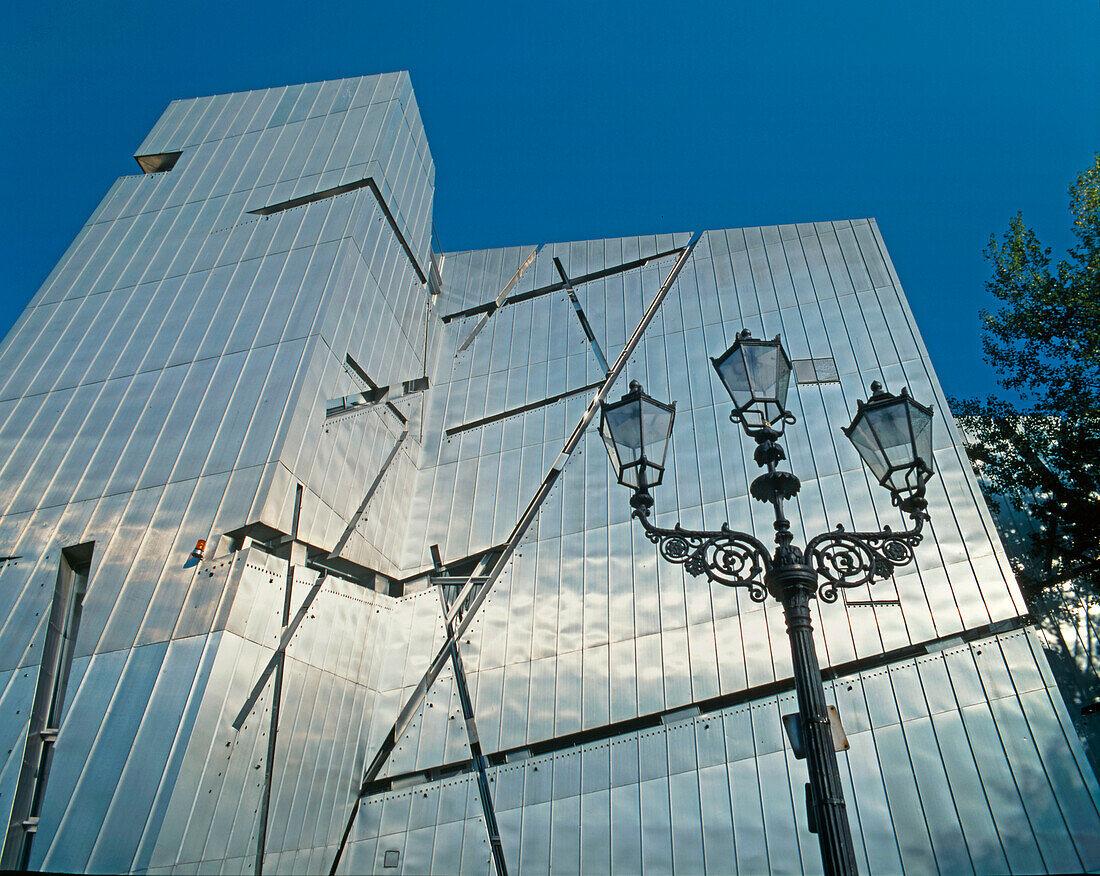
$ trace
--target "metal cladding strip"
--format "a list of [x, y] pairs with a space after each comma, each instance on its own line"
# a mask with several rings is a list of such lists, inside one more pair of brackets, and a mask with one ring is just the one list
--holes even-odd
[[[433, 660], [427, 671], [412, 692], [365, 773], [357, 800], [353, 805], [346, 828], [330, 869], [330, 876], [334, 876], [358, 811], [360, 799], [381, 770], [400, 737], [418, 710], [420, 702], [450, 657], [450, 647], [465, 634], [478, 609], [500, 577], [557, 479], [570, 455], [579, 444], [615, 381], [620, 375], [699, 240], [702, 232], [695, 232], [673, 266], [609, 371], [601, 387], [589, 404], [539, 488], [504, 544], [503, 549], [458, 625]], [[474, 586], [472, 578], [452, 602], [447, 618], [448, 625], [452, 623]]]
[[[327, 576], [328, 571], [324, 570], [306, 596], [293, 619], [285, 625], [276, 651], [258, 679], [245, 703], [234, 720], [232, 725], [238, 732], [258, 699], [269, 677], [275, 669], [306, 613], [322, 587]], [[408, 434], [406, 429], [400, 435], [384, 461], [378, 473], [368, 489], [363, 500], [337, 544], [323, 559], [335, 559], [339, 557], [342, 550], [370, 501], [373, 497]]]
[[561, 278], [569, 298], [578, 317], [585, 335], [589, 342], [600, 366], [606, 375], [609, 370], [607, 361], [595, 337], [594, 333], [572, 285], [559, 259], [554, 257], [554, 264]]
[[[274, 679], [272, 704], [265, 764], [265, 775], [259, 815], [259, 827], [257, 835], [255, 870], [256, 876], [262, 876], [266, 845], [278, 726], [279, 722], [285, 658], [285, 645], [273, 655], [274, 669]], [[284, 629], [289, 628], [292, 592], [295, 570], [294, 560], [295, 552], [295, 543], [298, 537], [304, 488], [300, 482], [296, 489], [291, 531], [290, 555], [288, 564], [283, 603], [282, 622]]]
[[320, 591], [328, 574], [327, 570], [323, 571], [306, 596], [294, 617], [283, 629], [275, 652], [258, 679], [246, 701], [232, 723], [234, 730], [239, 731], [243, 726], [244, 722], [258, 700], [267, 681], [273, 672], [317, 595]]
[[360, 505], [349, 521], [345, 530], [333, 549], [326, 555], [325, 559], [335, 559], [339, 557], [359, 522], [361, 518], [408, 435], [408, 430], [404, 430], [397, 439], [386, 458], [383, 462], [378, 473], [369, 487]]
[[458, 347], [455, 354], [457, 358], [473, 341], [493, 314], [501, 305], [526, 271], [533, 262], [542, 246], [535, 246], [527, 258], [498, 295], [492, 304], [491, 309], [484, 313], [467, 337]]
[[[459, 695], [472, 762], [476, 773], [485, 825], [497, 876], [507, 876], [507, 867], [490, 789], [487, 769], [488, 765], [482, 750], [464, 668], [453, 632], [453, 626], [448, 620], [445, 625], [457, 691]], [[440, 601], [445, 613], [447, 606], [440, 588]]]

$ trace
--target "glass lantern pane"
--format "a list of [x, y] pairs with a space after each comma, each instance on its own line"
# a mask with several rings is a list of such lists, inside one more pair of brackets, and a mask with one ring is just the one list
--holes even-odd
[[[915, 447], [914, 434], [919, 427], [917, 420], [921, 412], [907, 399], [903, 397], [896, 403], [886, 408], [881, 409], [882, 430], [879, 436], [884, 445], [890, 467], [904, 470], [903, 474], [914, 467], [919, 454]], [[893, 477], [890, 483], [900, 487], [908, 484]], [[913, 428], [911, 432], [911, 417]]]
[[625, 404], [605, 410], [605, 425], [616, 448], [619, 459], [623, 465], [628, 465], [638, 459], [642, 450], [641, 415], [641, 400], [634, 400]]
[[864, 418], [876, 435], [885, 450], [898, 446], [911, 446], [911, 440], [907, 410], [907, 405], [901, 398], [896, 403], [865, 409]]
[[863, 416], [858, 417], [851, 429], [849, 437], [863, 460], [868, 466], [877, 479], [881, 481], [888, 469], [883, 451], [879, 446], [865, 412]]
[[777, 366], [777, 361], [780, 357], [778, 348], [773, 345], [752, 344], [743, 347], [753, 398], [776, 398], [778, 373]]
[[784, 409], [781, 405], [774, 402], [767, 402], [760, 406], [763, 411], [763, 417], [767, 425], [774, 425], [782, 418]]
[[749, 380], [744, 357], [744, 347], [738, 347], [724, 359], [715, 362], [715, 367], [735, 405], [740, 407], [748, 403], [751, 399], [751, 385]]
[[651, 404], [646, 404], [643, 409], [642, 416], [642, 434], [644, 445], [644, 450], [647, 458], [658, 465], [663, 466], [673, 419], [673, 412]]
[[903, 467], [893, 470], [885, 481], [885, 485], [889, 490], [905, 493], [915, 484], [914, 468], [911, 464]]
[[606, 418], [601, 424], [599, 431], [608, 453], [616, 478], [620, 476], [622, 469], [622, 464], [619, 458], [613, 439], [607, 429]]
[[785, 354], [778, 355], [777, 368], [777, 385], [776, 398], [781, 406], [785, 407], [789, 386], [792, 368], [789, 360]]
[[[642, 464], [625, 467], [619, 479], [625, 485], [636, 490], [640, 485], [640, 475], [643, 469]], [[655, 486], [660, 482], [662, 473], [659, 468], [651, 465], [647, 462], [644, 466], [646, 488]]]
[[932, 428], [932, 416], [912, 406], [911, 416], [917, 456], [922, 460], [929, 469], [933, 469]]

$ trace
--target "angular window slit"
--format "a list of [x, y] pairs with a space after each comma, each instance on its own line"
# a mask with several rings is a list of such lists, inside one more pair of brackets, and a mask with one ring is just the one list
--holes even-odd
[[326, 419], [331, 418], [350, 411], [376, 403], [385, 397], [388, 391], [388, 387], [381, 387], [353, 395], [343, 396], [328, 400], [326, 404]]
[[491, 309], [483, 312], [480, 319], [456, 349], [456, 357], [464, 351], [471, 344], [493, 314], [503, 303], [507, 298], [520, 279], [534, 261], [541, 248], [537, 246], [532, 248], [525, 260], [505, 285], [492, 304]]
[[[349, 370], [360, 380], [370, 388], [363, 392], [329, 399], [326, 404], [326, 422], [331, 419], [385, 401], [388, 408], [404, 425], [407, 419], [391, 402], [425, 391], [429, 388], [429, 378], [424, 376], [405, 381], [395, 387], [376, 385], [349, 355], [346, 363]], [[390, 394], [393, 389], [397, 390], [396, 394]]]
[[793, 359], [792, 364], [797, 384], [839, 383], [839, 376], [834, 358]]
[[170, 152], [135, 156], [135, 159], [145, 174], [160, 173], [171, 171], [181, 156], [183, 151]]
[[319, 201], [328, 199], [363, 188], [370, 188], [392, 231], [402, 247], [421, 283], [428, 283], [428, 278], [422, 269], [374, 179], [368, 177], [363, 179], [322, 190], [310, 194], [247, 211], [252, 215], [267, 216]]
[[373, 178], [367, 178], [330, 188], [249, 211], [248, 214], [266, 216], [281, 212], [311, 203], [332, 198], [353, 191], [366, 187], [373, 187], [374, 183]]
[[[433, 546], [432, 552], [435, 569], [429, 576], [430, 583], [440, 589], [445, 609], [453, 611], [455, 619], [460, 619], [472, 603], [478, 592], [488, 579], [485, 575], [503, 551], [503, 547], [498, 546], [449, 563], [444, 567], [438, 557], [436, 546]], [[455, 602], [468, 584], [472, 585], [461, 606], [455, 607]]]
[[369, 376], [362, 367], [350, 354], [346, 354], [345, 361], [346, 367], [370, 389], [379, 389], [378, 385]]

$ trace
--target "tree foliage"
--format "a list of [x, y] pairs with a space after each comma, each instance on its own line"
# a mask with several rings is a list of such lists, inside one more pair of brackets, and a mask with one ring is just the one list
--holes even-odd
[[998, 373], [998, 382], [1016, 402], [998, 399], [951, 401], [969, 436], [968, 451], [989, 495], [1029, 511], [1036, 525], [1031, 553], [1016, 568], [1025, 589], [1034, 591], [1069, 582], [1085, 595], [1100, 595], [1100, 157], [1100, 152], [1069, 189], [1075, 245], [1054, 265], [1050, 251], [1018, 213], [1000, 240], [993, 235], [985, 252], [994, 272], [986, 287], [1002, 304], [995, 312], [982, 311], [984, 356]]

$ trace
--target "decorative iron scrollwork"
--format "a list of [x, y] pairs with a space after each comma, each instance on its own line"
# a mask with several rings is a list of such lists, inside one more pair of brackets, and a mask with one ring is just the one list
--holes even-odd
[[896, 569], [913, 561], [915, 548], [922, 539], [923, 517], [916, 516], [914, 529], [897, 532], [886, 526], [882, 532], [846, 532], [840, 524], [834, 531], [814, 537], [808, 544], [805, 553], [806, 562], [824, 579], [817, 592], [818, 598], [826, 602], [835, 602], [838, 596], [838, 588], [852, 588], [890, 577]]
[[678, 523], [672, 530], [651, 525], [644, 515], [638, 515], [648, 539], [657, 546], [660, 554], [667, 561], [682, 565], [691, 576], [707, 575], [708, 579], [729, 587], [742, 587], [748, 589], [750, 600], [763, 603], [767, 595], [762, 576], [771, 563], [766, 547], [752, 535], [734, 531], [724, 523], [719, 531], [695, 531], [683, 529]]

